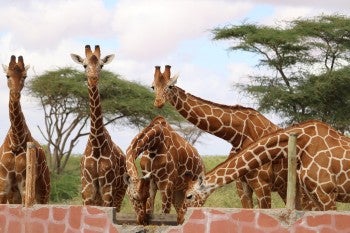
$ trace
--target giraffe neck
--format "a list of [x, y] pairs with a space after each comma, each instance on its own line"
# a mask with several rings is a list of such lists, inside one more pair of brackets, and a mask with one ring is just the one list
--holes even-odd
[[9, 116], [11, 124], [10, 134], [12, 147], [17, 150], [21, 147], [26, 148], [26, 142], [29, 135], [30, 137], [27, 127], [24, 116], [22, 112], [20, 101], [20, 95], [19, 93], [15, 94], [14, 93], [10, 93], [9, 110]]
[[199, 128], [203, 130], [227, 141], [232, 144], [235, 149], [239, 150], [243, 147], [255, 141], [259, 138], [272, 132], [279, 128], [261, 114], [253, 109], [240, 106], [231, 106], [223, 105], [211, 102], [192, 95], [175, 86], [166, 91], [166, 97], [170, 104], [174, 106], [181, 115]]
[[131, 177], [138, 177], [137, 167], [136, 169], [135, 161], [139, 154], [147, 150], [151, 153], [154, 153], [156, 149], [161, 148], [161, 144], [164, 143], [164, 133], [163, 126], [157, 122], [153, 122], [134, 138], [127, 150], [127, 171]]
[[90, 134], [89, 136], [91, 140], [90, 140], [94, 148], [95, 147], [100, 147], [105, 140], [104, 133], [104, 126], [103, 122], [102, 109], [100, 99], [99, 91], [97, 85], [95, 86], [90, 86], [88, 90], [89, 91], [90, 109]]
[[274, 135], [271, 137], [267, 136], [262, 139], [259, 144], [250, 146], [241, 152], [240, 152], [239, 156], [232, 157], [228, 159], [210, 171], [206, 174], [205, 179], [206, 185], [210, 188], [209, 194], [216, 190], [216, 189], [237, 179], [243, 176], [249, 172], [261, 166], [274, 160], [282, 158], [287, 157], [287, 149], [288, 141], [289, 137], [287, 133], [279, 133]]

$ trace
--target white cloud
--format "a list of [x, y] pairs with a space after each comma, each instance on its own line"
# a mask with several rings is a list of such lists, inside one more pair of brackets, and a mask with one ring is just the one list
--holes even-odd
[[229, 22], [244, 15], [253, 5], [242, 2], [230, 3], [226, 1], [206, 1], [186, 0], [170, 1], [152, 0], [154, 1], [144, 0], [138, 1], [137, 4], [132, 4], [127, 0], [121, 0], [118, 4], [115, 10], [112, 26], [118, 35], [121, 52], [134, 59], [138, 59], [146, 60], [165, 56], [176, 49], [184, 38], [189, 39], [200, 36], [219, 24], [225, 22]]
[[[294, 6], [307, 7], [313, 9], [328, 9], [333, 11], [337, 10], [338, 11], [342, 11], [346, 9], [350, 9], [350, 2], [347, 0], [336, 0], [330, 1], [310, 0], [286, 0], [280, 1], [282, 0], [250, 0], [250, 2], [253, 2], [257, 4], [268, 4], [274, 6]], [[300, 12], [296, 12], [294, 13], [300, 14]]]
[[33, 1], [25, 1], [25, 5], [22, 1], [17, 1], [11, 2], [2, 6], [2, 12], [0, 18], [0, 30], [5, 31], [11, 34], [14, 46], [34, 49], [39, 50], [50, 49], [54, 46], [56, 46], [63, 40], [67, 38], [81, 37], [85, 36], [102, 37], [110, 32], [103, 27], [109, 22], [110, 13], [104, 7], [102, 1], [88, 0], [62, 1], [42, 1], [37, 0]]

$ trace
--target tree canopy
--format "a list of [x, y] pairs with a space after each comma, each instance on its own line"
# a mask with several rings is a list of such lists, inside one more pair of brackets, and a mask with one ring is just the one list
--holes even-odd
[[285, 124], [303, 121], [307, 119], [318, 119], [326, 122], [343, 132], [350, 130], [350, 101], [349, 97], [350, 84], [346, 75], [348, 69], [350, 54], [350, 18], [343, 15], [321, 15], [313, 18], [292, 20], [276, 26], [269, 26], [246, 23], [215, 28], [212, 31], [214, 40], [228, 40], [232, 41], [231, 51], [242, 51], [258, 55], [259, 59], [257, 66], [265, 68], [263, 73], [250, 75], [252, 81], [248, 84], [236, 84], [236, 87], [240, 88], [257, 100], [259, 106], [258, 110], [265, 112], [274, 112], [285, 119]]

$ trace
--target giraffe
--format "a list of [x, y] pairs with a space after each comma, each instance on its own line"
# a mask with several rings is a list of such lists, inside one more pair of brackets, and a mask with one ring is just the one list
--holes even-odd
[[[178, 77], [171, 77], [171, 65], [166, 65], [163, 74], [160, 70], [160, 66], [155, 66], [154, 80], [152, 86], [155, 92], [155, 98], [154, 105], [159, 108], [163, 107], [167, 100], [179, 113], [190, 122], [205, 131], [229, 142], [233, 146], [229, 157], [234, 156], [241, 150], [257, 140], [261, 137], [266, 135], [279, 129], [278, 125], [275, 125], [264, 116], [252, 108], [247, 108], [239, 105], [231, 106], [224, 105], [205, 100], [185, 92], [185, 91], [175, 85]], [[271, 164], [266, 164], [257, 170], [252, 171], [245, 176], [236, 181], [237, 191], [242, 203], [243, 208], [253, 208], [253, 204], [252, 195], [254, 191], [258, 200], [258, 204], [260, 208], [271, 208], [271, 191], [277, 191], [284, 201], [286, 197], [287, 160], [282, 159]]]
[[[177, 133], [176, 133], [162, 116], [158, 116], [132, 140], [131, 144], [127, 149], [126, 155], [127, 173], [124, 178], [126, 183], [128, 183], [128, 194], [137, 214], [137, 219], [139, 224], [147, 224], [146, 207], [146, 199], [151, 195], [155, 195], [155, 188], [160, 191], [162, 198], [162, 213], [169, 213], [172, 203], [178, 213], [177, 220], [179, 224], [183, 222], [186, 209], [183, 204], [188, 182], [193, 179], [198, 179], [199, 175], [204, 175], [204, 167], [203, 162], [196, 149], [188, 142]], [[138, 172], [135, 164], [135, 160], [141, 152], [146, 152], [147, 156], [143, 155], [140, 164], [145, 176], [140, 179], [138, 176]]]
[[26, 160], [27, 142], [34, 142], [36, 149], [37, 164], [36, 168], [35, 191], [35, 199], [37, 203], [42, 204], [48, 203], [50, 190], [50, 175], [46, 160], [45, 152], [38, 142], [33, 138], [25, 120], [21, 107], [20, 99], [22, 90], [27, 76], [27, 71], [30, 66], [25, 64], [22, 56], [18, 56], [18, 62], [16, 62], [16, 56], [12, 55], [8, 66], [3, 65], [3, 68], [6, 74], [9, 91], [9, 108], [10, 128], [0, 148], [0, 203], [3, 204], [7, 202], [17, 204], [24, 203], [25, 196]]
[[77, 63], [83, 65], [87, 78], [90, 106], [90, 131], [86, 147], [80, 163], [81, 169], [82, 197], [84, 205], [88, 205], [111, 206], [115, 207], [118, 213], [120, 210], [122, 201], [124, 197], [127, 187], [123, 180], [123, 175], [126, 171], [125, 162], [125, 156], [121, 149], [113, 142], [109, 133], [104, 125], [98, 85], [99, 77], [103, 65], [110, 63], [115, 55], [108, 55], [101, 59], [100, 48], [97, 44], [93, 53], [89, 45], [85, 45], [85, 51], [86, 57], [85, 59], [75, 54], [71, 54], [72, 59]]
[[[336, 201], [341, 202], [350, 202], [350, 138], [344, 136], [328, 125], [322, 122], [314, 120], [311, 120], [306, 122], [292, 126], [283, 130], [279, 130], [264, 137], [244, 149], [238, 156], [232, 157], [220, 164], [205, 175], [190, 183], [186, 196], [185, 206], [199, 206], [203, 205], [208, 196], [218, 188], [244, 175], [251, 170], [277, 159], [287, 156], [288, 140], [290, 134], [293, 133], [297, 134], [297, 175], [298, 185], [302, 188], [297, 190], [302, 190], [314, 204], [317, 210], [336, 210]], [[300, 206], [302, 203], [295, 203]]]

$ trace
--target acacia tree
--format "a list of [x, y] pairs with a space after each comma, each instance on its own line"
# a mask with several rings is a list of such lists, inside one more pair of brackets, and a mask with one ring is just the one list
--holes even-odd
[[[251, 75], [252, 82], [248, 84], [241, 84], [235, 85], [253, 97], [258, 100], [259, 110], [266, 112], [273, 112], [286, 119], [285, 123], [299, 122], [308, 119], [320, 119], [343, 131], [349, 129], [350, 115], [346, 115], [347, 123], [341, 118], [334, 119], [334, 115], [340, 115], [346, 113], [343, 109], [350, 109], [349, 95], [337, 96], [318, 91], [317, 86], [309, 85], [317, 80], [318, 85], [327, 82], [329, 86], [336, 76], [341, 79], [345, 77], [335, 72], [349, 65], [350, 37], [350, 18], [340, 15], [322, 15], [309, 19], [299, 19], [287, 22], [283, 25], [268, 26], [244, 23], [240, 25], [236, 25], [213, 29], [214, 40], [230, 40], [233, 44], [229, 49], [233, 51], [239, 50], [259, 55], [259, 65], [267, 69], [266, 73]], [[336, 99], [341, 97], [341, 103], [347, 103], [337, 110], [333, 109], [332, 114], [319, 114]], [[339, 80], [337, 88], [349, 91], [350, 83]], [[310, 102], [316, 98], [308, 98], [309, 93], [317, 93], [318, 101]]]
[[[29, 83], [28, 87], [31, 95], [39, 99], [44, 110], [45, 118], [45, 128], [37, 126], [46, 141], [50, 155], [51, 171], [60, 174], [64, 169], [72, 153], [73, 148], [81, 137], [88, 135], [89, 132], [87, 127], [89, 116], [89, 104], [88, 89], [85, 82], [86, 78], [84, 73], [70, 68], [62, 68], [52, 71], [47, 71], [42, 75], [34, 77]], [[170, 122], [182, 120], [176, 111], [169, 107], [160, 110], [152, 107], [154, 98], [153, 93], [147, 88], [139, 84], [127, 81], [122, 79], [117, 75], [111, 72], [103, 70], [101, 76], [99, 87], [104, 117], [105, 118], [104, 125], [113, 124], [128, 124], [128, 126], [142, 127], [157, 115], [160, 114], [167, 117]]]

